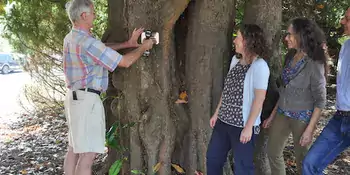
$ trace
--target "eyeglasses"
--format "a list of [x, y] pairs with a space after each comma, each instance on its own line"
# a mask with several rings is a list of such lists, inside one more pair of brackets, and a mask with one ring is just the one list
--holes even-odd
[[290, 37], [294, 35], [293, 33], [287, 32], [285, 34], [286, 37]]
[[95, 16], [95, 12], [90, 12], [86, 11], [81, 14], [85, 13], [87, 15], [91, 14]]

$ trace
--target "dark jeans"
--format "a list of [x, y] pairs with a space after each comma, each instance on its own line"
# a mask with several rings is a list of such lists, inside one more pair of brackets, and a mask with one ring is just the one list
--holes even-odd
[[350, 146], [350, 116], [346, 117], [339, 116], [335, 115], [329, 122], [315, 142], [307, 154], [303, 162], [303, 175], [322, 175], [323, 170], [332, 162], [333, 162], [340, 153]]
[[234, 165], [235, 175], [254, 175], [254, 166], [253, 162], [254, 154], [254, 141], [256, 136], [253, 132], [251, 141], [243, 145], [240, 141], [240, 135], [243, 129], [238, 127], [232, 126], [222, 122], [219, 118], [215, 125], [208, 148], [207, 153], [207, 175], [223, 175], [223, 167], [227, 158], [228, 153], [232, 148], [234, 157]]

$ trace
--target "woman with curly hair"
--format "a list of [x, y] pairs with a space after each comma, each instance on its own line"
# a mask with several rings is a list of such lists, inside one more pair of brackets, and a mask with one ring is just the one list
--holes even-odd
[[285, 65], [279, 83], [279, 100], [269, 118], [264, 121], [263, 125], [264, 129], [269, 127], [268, 155], [272, 175], [286, 175], [283, 151], [288, 137], [292, 132], [294, 145], [294, 152], [296, 159], [298, 174], [301, 174], [302, 161], [306, 154], [312, 141], [315, 128], [321, 114], [321, 110], [325, 107], [326, 101], [326, 90], [325, 67], [327, 60], [323, 46], [324, 46], [325, 37], [323, 32], [315, 22], [305, 18], [297, 18], [291, 21], [286, 38], [289, 50], [285, 58]]
[[210, 121], [210, 125], [213, 129], [213, 131], [207, 152], [207, 175], [218, 175], [222, 174], [224, 164], [227, 158], [227, 154], [232, 148], [234, 155], [235, 169], [235, 174], [254, 175], [254, 166], [253, 162], [254, 146], [254, 141], [260, 130], [259, 125], [261, 121], [260, 118], [262, 106], [265, 98], [270, 73], [268, 65], [265, 61], [267, 49], [263, 31], [260, 27], [254, 24], [246, 24], [241, 27], [234, 42], [236, 52], [242, 56], [239, 60], [235, 55], [232, 59], [229, 72], [225, 80], [222, 96], [215, 112]]

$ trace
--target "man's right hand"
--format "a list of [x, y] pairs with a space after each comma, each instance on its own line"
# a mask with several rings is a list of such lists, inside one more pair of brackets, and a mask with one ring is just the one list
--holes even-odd
[[213, 128], [214, 128], [215, 125], [218, 118], [218, 116], [216, 113], [211, 117], [210, 122], [210, 127]]
[[153, 39], [146, 39], [145, 41], [144, 39], [142, 46], [144, 49], [144, 50], [148, 50], [152, 49], [153, 45], [155, 42]]

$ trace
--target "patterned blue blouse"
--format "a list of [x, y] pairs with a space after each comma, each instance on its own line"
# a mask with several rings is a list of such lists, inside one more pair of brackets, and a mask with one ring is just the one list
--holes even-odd
[[[289, 111], [278, 108], [278, 113], [282, 114], [288, 117], [306, 122], [307, 123], [309, 123], [310, 120], [313, 112], [313, 110], [292, 111]], [[300, 67], [301, 66], [305, 63], [305, 59], [303, 58], [297, 62], [294, 68], [291, 65], [291, 61], [289, 61], [289, 62], [285, 68], [283, 70], [282, 75], [282, 79], [284, 82], [284, 84], [288, 84], [292, 77], [296, 76], [295, 75], [298, 71]]]

